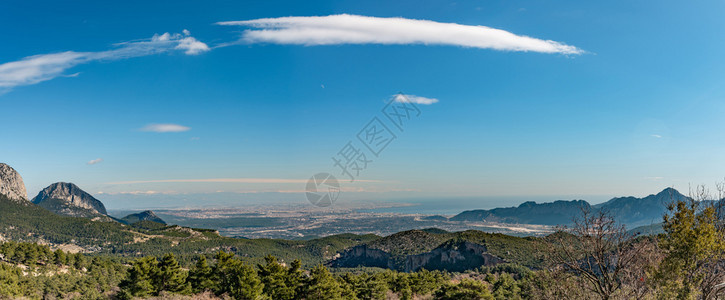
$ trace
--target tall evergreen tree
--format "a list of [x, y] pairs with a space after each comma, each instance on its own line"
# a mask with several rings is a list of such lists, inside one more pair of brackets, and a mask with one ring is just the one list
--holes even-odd
[[286, 300], [294, 299], [296, 294], [295, 285], [289, 286], [287, 285], [294, 282], [288, 278], [289, 274], [287, 268], [278, 262], [274, 256], [268, 255], [265, 257], [266, 265], [259, 264], [258, 267], [259, 271], [258, 272], [260, 279], [264, 286], [263, 290], [265, 294], [269, 296], [273, 299]]
[[60, 249], [57, 249], [54, 253], [54, 263], [57, 265], [63, 265], [67, 264], [67, 259], [66, 255], [64, 251]]
[[181, 268], [173, 254], [169, 253], [164, 255], [158, 266], [158, 271], [154, 277], [155, 290], [157, 295], [162, 291], [166, 291], [183, 294], [190, 292], [190, 287], [186, 280], [187, 275]]
[[717, 288], [724, 280], [725, 267], [722, 263], [725, 258], [725, 229], [721, 220], [723, 207], [719, 206], [705, 205], [695, 199], [688, 199], [674, 202], [668, 206], [669, 214], [664, 217], [663, 227], [665, 234], [661, 235], [660, 244], [666, 255], [660, 265], [657, 274], [657, 279], [660, 285], [660, 293], [668, 297], [683, 299], [697, 298], [702, 299], [710, 299], [717, 295]]
[[75, 268], [80, 270], [86, 267], [86, 260], [84, 256], [80, 253], [76, 253], [74, 256], [74, 266]]
[[129, 271], [127, 279], [120, 284], [121, 290], [120, 296], [123, 298], [142, 297], [150, 296], [155, 292], [154, 283], [154, 277], [158, 272], [158, 262], [156, 258], [157, 257], [149, 256], [148, 257], [140, 258], [134, 261], [133, 265]]
[[253, 267], [245, 264], [239, 260], [234, 258], [234, 254], [220, 251], [216, 256], [217, 262], [213, 270], [215, 279], [219, 283], [218, 288], [215, 292], [219, 295], [226, 293], [236, 299], [256, 299], [263, 293], [263, 285]]
[[302, 290], [305, 277], [301, 268], [301, 262], [299, 259], [295, 259], [291, 264], [287, 271], [286, 284], [289, 287], [294, 289], [297, 298], [305, 292]]
[[202, 255], [197, 261], [194, 268], [190, 270], [189, 275], [187, 280], [190, 284], [193, 292], [198, 293], [206, 291], [212, 291], [216, 290], [216, 286], [215, 282], [212, 277], [213, 275], [213, 270], [208, 264], [206, 257]]
[[324, 265], [319, 265], [310, 270], [310, 276], [307, 283], [306, 299], [311, 300], [336, 299], [340, 299], [342, 294], [342, 290], [339, 283]]

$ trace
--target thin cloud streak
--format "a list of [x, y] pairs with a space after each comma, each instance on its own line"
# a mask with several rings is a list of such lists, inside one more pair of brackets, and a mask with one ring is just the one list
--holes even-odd
[[102, 158], [98, 158], [87, 162], [87, 165], [93, 165], [103, 162], [103, 159]]
[[78, 65], [98, 61], [110, 61], [169, 52], [179, 50], [188, 55], [194, 55], [209, 51], [209, 47], [204, 43], [197, 40], [185, 29], [184, 34], [173, 34], [165, 33], [160, 35], [156, 34], [152, 38], [115, 44], [116, 49], [96, 52], [80, 52], [70, 51], [30, 56], [17, 61], [0, 64], [0, 94], [6, 93], [16, 87], [36, 84], [59, 77], [77, 77], [79, 73], [64, 75], [63, 72]]
[[184, 126], [176, 124], [149, 124], [144, 127], [140, 129], [141, 131], [161, 133], [178, 132], [183, 132], [191, 130], [191, 127]]
[[408, 95], [398, 94], [394, 96], [394, 100], [395, 102], [404, 103], [410, 103], [426, 105], [430, 105], [439, 102], [439, 100], [435, 98], [430, 98], [413, 95]]
[[[307, 183], [308, 179], [291, 179], [269, 178], [215, 178], [213, 179], [176, 179], [154, 180], [127, 181], [109, 182], [104, 184], [115, 185], [146, 184], [149, 183], [270, 183], [274, 184], [287, 183]], [[359, 182], [382, 182], [377, 180], [355, 180]]]
[[432, 21], [401, 18], [384, 18], [342, 14], [325, 16], [268, 18], [240, 21], [217, 22], [218, 25], [252, 27], [242, 33], [240, 42], [309, 45], [368, 44], [400, 45], [406, 44], [441, 45], [457, 46], [505, 51], [515, 51], [569, 54], [581, 54], [585, 52], [576, 47], [550, 40], [544, 40], [516, 34], [503, 30], [482, 26], [463, 25], [454, 23], [443, 23]]

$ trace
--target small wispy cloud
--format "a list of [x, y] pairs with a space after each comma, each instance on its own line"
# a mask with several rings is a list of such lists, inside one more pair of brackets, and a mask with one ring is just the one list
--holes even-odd
[[179, 49], [188, 55], [194, 55], [209, 51], [209, 46], [191, 36], [187, 29], [183, 34], [173, 34], [167, 33], [154, 35], [152, 38], [120, 43], [116, 44], [116, 49], [94, 52], [80, 52], [70, 51], [30, 56], [17, 61], [0, 64], [0, 94], [7, 92], [16, 87], [36, 84], [62, 76], [67, 77], [77, 77], [79, 73], [64, 75], [65, 71], [78, 65], [98, 61], [109, 61], [169, 52]]
[[483, 26], [475, 26], [415, 19], [370, 17], [357, 15], [342, 14], [325, 16], [267, 18], [239, 21], [218, 22], [219, 25], [252, 27], [243, 32], [240, 41], [247, 43], [267, 43], [311, 45], [366, 44], [399, 44], [446, 45], [506, 51], [526, 51], [546, 53], [579, 54], [584, 52], [576, 47], [550, 40], [546, 40], [515, 34], [504, 30]]
[[176, 124], [149, 124], [140, 129], [141, 131], [152, 132], [162, 133], [175, 132], [183, 132], [191, 130], [191, 128], [189, 127]]
[[657, 134], [651, 134], [651, 137], [658, 138], [662, 138], [662, 136]]
[[433, 104], [439, 102], [439, 100], [435, 98], [430, 98], [413, 95], [410, 95], [398, 94], [394, 96], [394, 100], [395, 102], [406, 103], [412, 103], [417, 104], [428, 105]]
[[103, 162], [103, 159], [101, 158], [96, 158], [98, 159], [94, 159], [87, 162], [87, 165], [93, 165]]

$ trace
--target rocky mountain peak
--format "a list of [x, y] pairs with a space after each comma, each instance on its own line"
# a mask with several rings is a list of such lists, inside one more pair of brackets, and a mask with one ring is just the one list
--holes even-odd
[[11, 199], [18, 200], [28, 200], [26, 189], [22, 178], [18, 172], [8, 165], [0, 162], [0, 193], [6, 196]]
[[661, 197], [667, 197], [675, 199], [679, 199], [685, 196], [675, 189], [670, 187], [667, 187], [656, 195], [656, 196]]
[[59, 182], [50, 185], [41, 191], [32, 201], [34, 203], [60, 214], [75, 216], [79, 214], [75, 209], [81, 209], [84, 213], [89, 212], [106, 215], [107, 213], [104, 204], [72, 183]]

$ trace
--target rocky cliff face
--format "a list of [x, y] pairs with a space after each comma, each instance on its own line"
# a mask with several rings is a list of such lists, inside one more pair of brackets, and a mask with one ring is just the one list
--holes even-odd
[[357, 246], [353, 247], [346, 250], [328, 264], [333, 267], [356, 267], [360, 266], [386, 268], [395, 269], [391, 254], [388, 253], [382, 250], [369, 248], [366, 244]]
[[366, 245], [359, 245], [348, 249], [341, 253], [334, 259], [328, 263], [328, 266], [335, 267], [356, 267], [360, 266], [369, 267], [375, 267], [393, 269], [400, 271], [409, 272], [417, 271], [421, 269], [434, 270], [442, 270], [460, 272], [484, 266], [491, 266], [505, 262], [502, 258], [489, 254], [486, 247], [482, 245], [465, 241], [458, 241], [452, 240], [443, 244], [431, 251], [415, 255], [409, 255], [402, 257], [402, 259], [394, 257], [389, 253], [382, 250], [370, 248]]
[[406, 257], [405, 266], [404, 271], [408, 272], [417, 271], [421, 269], [432, 270], [443, 270], [459, 272], [483, 266], [492, 266], [504, 262], [504, 260], [488, 253], [486, 247], [482, 245], [465, 241], [458, 242], [448, 242], [429, 252], [416, 255], [410, 255]]
[[84, 191], [74, 184], [70, 183], [59, 182], [52, 184], [40, 192], [32, 201], [36, 204], [58, 214], [79, 217], [92, 217], [98, 215], [106, 215], [107, 213], [103, 203]]
[[18, 172], [8, 165], [0, 162], [0, 194], [2, 194], [13, 200], [22, 200], [26, 201], [28, 199], [26, 189], [22, 178]]

